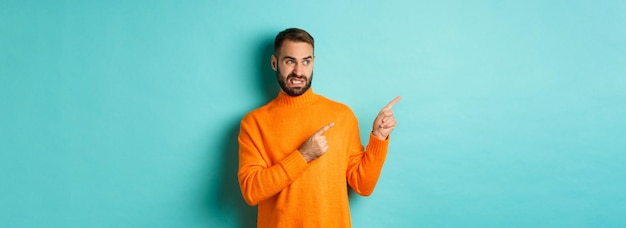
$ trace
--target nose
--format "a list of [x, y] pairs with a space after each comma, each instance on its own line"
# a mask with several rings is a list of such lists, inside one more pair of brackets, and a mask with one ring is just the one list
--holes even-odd
[[302, 67], [300, 63], [296, 63], [294, 64], [293, 73], [297, 75], [302, 75], [301, 72], [302, 74], [301, 70], [302, 72]]

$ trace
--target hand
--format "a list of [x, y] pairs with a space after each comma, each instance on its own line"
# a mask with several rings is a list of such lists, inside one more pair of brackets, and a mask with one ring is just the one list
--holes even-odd
[[304, 142], [299, 149], [300, 152], [307, 162], [307, 163], [311, 161], [316, 159], [327, 152], [328, 146], [326, 138], [323, 134], [327, 131], [333, 126], [334, 126], [334, 122], [331, 123], [323, 127], [312, 135], [311, 137]]
[[396, 120], [393, 115], [393, 111], [391, 109], [402, 97], [398, 96], [383, 108], [379, 113], [375, 119], [373, 125], [372, 134], [378, 138], [382, 140], [386, 140], [396, 125]]

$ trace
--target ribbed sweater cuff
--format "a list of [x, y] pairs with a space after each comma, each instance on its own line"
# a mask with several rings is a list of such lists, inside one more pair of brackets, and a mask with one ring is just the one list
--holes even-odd
[[386, 139], [382, 140], [370, 133], [370, 135], [368, 143], [366, 150], [369, 153], [377, 153], [377, 154], [381, 153], [385, 156], [388, 149], [388, 147], [390, 136]]
[[295, 178], [302, 173], [302, 172], [306, 167], [308, 165], [304, 158], [302, 156], [299, 151], [295, 151], [283, 159], [280, 163], [281, 166], [290, 179], [294, 179]]

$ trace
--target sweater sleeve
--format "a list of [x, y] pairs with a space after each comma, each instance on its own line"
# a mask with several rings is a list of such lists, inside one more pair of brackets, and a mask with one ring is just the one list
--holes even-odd
[[264, 200], [273, 196], [278, 193], [300, 176], [307, 166], [307, 163], [302, 156], [297, 150], [290, 153], [279, 162], [270, 166], [266, 160], [267, 156], [264, 150], [262, 138], [256, 124], [252, 124], [244, 119], [241, 123], [240, 131], [238, 139], [239, 145], [239, 164], [238, 179], [243, 197], [248, 204], [253, 206]]
[[356, 129], [357, 132], [353, 134], [351, 142], [353, 143], [350, 155], [348, 167], [346, 175], [348, 183], [356, 193], [365, 196], [371, 195], [375, 187], [380, 175], [387, 154], [389, 139], [383, 140], [379, 139], [370, 133], [369, 138], [369, 142], [364, 151], [360, 141], [357, 124], [357, 126], [352, 129]]

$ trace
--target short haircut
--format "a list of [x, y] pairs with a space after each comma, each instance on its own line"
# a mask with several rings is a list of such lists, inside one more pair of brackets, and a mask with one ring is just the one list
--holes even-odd
[[274, 55], [277, 56], [284, 41], [285, 40], [287, 40], [299, 42], [305, 42], [309, 44], [314, 48], [314, 39], [309, 33], [304, 30], [297, 28], [289, 28], [284, 30], [277, 34], [274, 44]]

